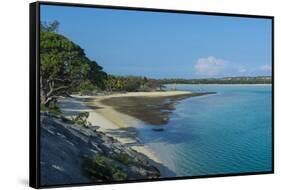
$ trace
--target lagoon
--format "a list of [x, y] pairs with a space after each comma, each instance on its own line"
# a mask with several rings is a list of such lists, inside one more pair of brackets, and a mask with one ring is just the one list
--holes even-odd
[[170, 177], [227, 174], [251, 172], [260, 172], [271, 171], [272, 163], [272, 85], [166, 85], [168, 89], [186, 90], [190, 90], [194, 92], [216, 92], [216, 94], [195, 97], [182, 100], [177, 103], [174, 111], [170, 114], [169, 122], [163, 125], [164, 131], [152, 131], [153, 126], [146, 123], [141, 123], [137, 130], [140, 141], [154, 151], [166, 167], [167, 166], [172, 172], [167, 172], [162, 176]]

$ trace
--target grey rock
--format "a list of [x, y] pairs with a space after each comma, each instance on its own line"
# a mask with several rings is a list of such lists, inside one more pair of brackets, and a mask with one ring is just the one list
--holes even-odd
[[[106, 134], [97, 131], [98, 126], [90, 126], [86, 127], [79, 125], [67, 120], [66, 118], [54, 117], [45, 112], [42, 112], [40, 118], [41, 118], [40, 137], [40, 153], [41, 185], [53, 185], [77, 183], [91, 183], [103, 180], [93, 176], [89, 176], [84, 173], [82, 169], [83, 156], [95, 158], [98, 155], [110, 158], [116, 166], [126, 173], [127, 179], [145, 179], [158, 178], [160, 174], [159, 170], [149, 162], [147, 157], [122, 144], [115, 139], [106, 135]], [[116, 158], [121, 154], [126, 154], [130, 160], [129, 163], [124, 163]]]

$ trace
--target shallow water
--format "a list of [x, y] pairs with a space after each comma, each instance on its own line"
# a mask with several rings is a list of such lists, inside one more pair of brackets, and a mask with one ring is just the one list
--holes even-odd
[[176, 174], [171, 174], [167, 172], [164, 176], [190, 176], [220, 174], [252, 172], [271, 171], [272, 151], [271, 142], [272, 136], [271, 132], [272, 126], [272, 96], [271, 85], [257, 86], [259, 85], [176, 85], [176, 89], [209, 92], [218, 92], [215, 94], [190, 98], [178, 102], [176, 108], [170, 116], [170, 120], [168, 124], [163, 125], [164, 131], [153, 131], [151, 125], [143, 124], [138, 130], [139, 137], [143, 143], [150, 147], [158, 156], [168, 168], [172, 170]]

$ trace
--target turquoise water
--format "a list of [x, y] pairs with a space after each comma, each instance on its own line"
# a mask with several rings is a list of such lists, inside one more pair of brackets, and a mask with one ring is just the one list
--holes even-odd
[[139, 129], [139, 134], [141, 141], [150, 147], [162, 161], [173, 173], [167, 171], [164, 175], [168, 177], [173, 176], [190, 176], [220, 174], [252, 172], [271, 171], [272, 151], [271, 143], [272, 135], [272, 96], [271, 85], [258, 86], [253, 85], [177, 85], [176, 88], [182, 90], [217, 92], [217, 94], [203, 96], [186, 99], [177, 103], [176, 108], [170, 116], [170, 120], [168, 124], [164, 125], [164, 131], [159, 132], [151, 130], [151, 126], [144, 124]]

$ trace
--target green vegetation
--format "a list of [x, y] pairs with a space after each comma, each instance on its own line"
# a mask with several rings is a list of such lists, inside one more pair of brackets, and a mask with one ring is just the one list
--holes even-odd
[[58, 32], [59, 23], [56, 19], [55, 21], [49, 23], [47, 22], [41, 22], [40, 24], [40, 28], [41, 32]]
[[80, 113], [76, 116], [72, 116], [71, 119], [72, 121], [80, 125], [87, 126], [91, 124], [87, 121], [87, 120], [89, 116], [89, 112], [82, 112]]
[[41, 104], [48, 108], [51, 102], [56, 102], [57, 96], [64, 96], [76, 91], [90, 91], [96, 88], [104, 89], [105, 85], [104, 82], [108, 76], [96, 62], [87, 58], [83, 49], [79, 46], [64, 36], [57, 33], [59, 23], [56, 21], [52, 23], [41, 23], [40, 42], [40, 90]]
[[127, 154], [123, 153], [119, 153], [121, 154], [117, 154], [111, 157], [116, 160], [117, 160], [122, 163], [126, 165], [130, 163], [131, 161], [131, 159]]
[[106, 89], [111, 92], [114, 91], [124, 91], [129, 92], [144, 91], [148, 91], [159, 90], [161, 87], [160, 83], [156, 80], [145, 78], [147, 77], [131, 76], [120, 76], [108, 75], [108, 77], [106, 81]]
[[57, 103], [54, 102], [50, 103], [48, 107], [43, 104], [40, 105], [40, 107], [41, 111], [45, 111], [48, 112], [53, 116], [58, 116], [62, 113], [61, 112], [59, 108], [56, 104]]
[[105, 82], [107, 79], [107, 73], [103, 71], [103, 67], [101, 67], [101, 66], [96, 63], [98, 62], [92, 61], [91, 60], [90, 66], [90, 70], [88, 74], [89, 81], [91, 81], [93, 85], [103, 90], [106, 88], [105, 83]]
[[126, 173], [115, 163], [113, 159], [100, 155], [98, 155], [93, 158], [91, 158], [87, 156], [83, 157], [82, 168], [82, 170], [86, 176], [95, 180], [99, 180], [116, 181], [125, 180], [127, 177]]
[[86, 81], [82, 81], [78, 86], [77, 84], [77, 88], [76, 86], [73, 91], [75, 92], [79, 92], [79, 94], [84, 95], [91, 95], [92, 92], [96, 90], [98, 90], [98, 88], [93, 85], [89, 80], [84, 80]]
[[41, 97], [41, 103], [48, 107], [49, 103], [55, 100], [57, 96], [64, 95], [70, 93], [73, 87], [79, 84], [86, 79], [87, 73], [89, 72], [90, 68], [88, 64], [88, 60], [85, 56], [84, 51], [78, 46], [63, 36], [52, 32], [40, 32], [40, 39], [41, 37], [40, 44], [41, 52], [40, 57], [41, 65], [40, 69]]
[[106, 82], [106, 90], [111, 92], [114, 91], [136, 92], [140, 91], [143, 92], [158, 91], [162, 91], [164, 88], [163, 84], [167, 84], [165, 82], [160, 79], [151, 79], [146, 77], [136, 76], [120, 76], [108, 75]]
[[217, 78], [199, 79], [162, 79], [158, 80], [159, 83], [164, 84], [271, 84], [272, 80], [271, 76], [257, 76], [255, 77], [231, 77]]

